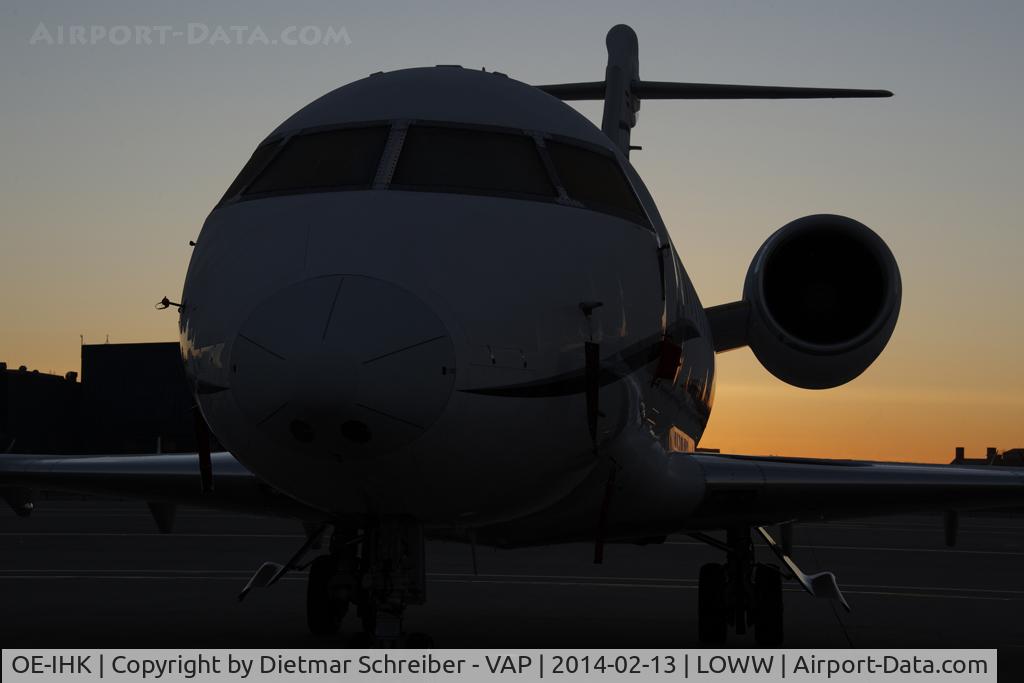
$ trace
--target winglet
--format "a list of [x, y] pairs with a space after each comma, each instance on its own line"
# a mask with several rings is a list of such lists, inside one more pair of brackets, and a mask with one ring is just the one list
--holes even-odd
[[836, 600], [840, 602], [847, 612], [851, 611], [851, 607], [840, 590], [835, 575], [831, 572], [822, 572], [810, 575], [797, 574], [797, 578], [812, 595], [817, 598]]
[[172, 503], [156, 502], [148, 502], [147, 505], [161, 534], [167, 534], [172, 533], [176, 516], [176, 505]]
[[276, 563], [270, 562], [264, 562], [255, 572], [241, 591], [238, 596], [238, 600], [242, 601], [253, 588], [260, 588], [269, 586], [276, 582], [286, 571], [286, 567]]
[[784, 552], [780, 546], [764, 527], [758, 526], [757, 530], [772, 551], [786, 566], [792, 575], [803, 588], [807, 592], [815, 598], [838, 600], [847, 612], [851, 611], [851, 607], [840, 590], [835, 575], [831, 572], [823, 572], [810, 575], [804, 573], [790, 556]]
[[242, 601], [253, 588], [261, 588], [273, 585], [291, 570], [297, 568], [304, 555], [313, 547], [319, 543], [320, 539], [329, 526], [327, 523], [322, 523], [318, 530], [312, 533], [307, 533], [307, 539], [294, 555], [283, 565], [272, 562], [264, 562], [251, 577], [238, 596], [238, 600]]

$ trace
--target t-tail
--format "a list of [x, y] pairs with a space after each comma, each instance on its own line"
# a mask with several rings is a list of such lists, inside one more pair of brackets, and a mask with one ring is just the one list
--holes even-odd
[[621, 24], [613, 27], [607, 35], [608, 62], [604, 81], [568, 83], [536, 86], [542, 90], [563, 100], [604, 100], [602, 130], [628, 158], [630, 147], [630, 135], [637, 122], [637, 114], [643, 99], [678, 99], [701, 100], [724, 99], [789, 99], [891, 97], [893, 93], [887, 90], [743, 85], [653, 81], [642, 80], [639, 75], [638, 38], [631, 27]]

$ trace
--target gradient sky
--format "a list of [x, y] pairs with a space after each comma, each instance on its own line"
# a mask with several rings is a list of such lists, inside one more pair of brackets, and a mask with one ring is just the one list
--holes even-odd
[[[735, 452], [948, 461], [956, 444], [977, 455], [987, 446], [1024, 446], [1024, 340], [1022, 195], [1024, 74], [1024, 2], [663, 2], [553, 3], [406, 2], [179, 2], [148, 6], [123, 0], [84, 3], [2, 1], [0, 21], [0, 361], [58, 372], [79, 368], [79, 334], [89, 343], [176, 340], [175, 314], [152, 309], [162, 295], [178, 298], [190, 251], [187, 243], [259, 140], [296, 109], [329, 90], [378, 70], [439, 64], [487, 67], [533, 83], [600, 79], [605, 65], [604, 34], [616, 22], [630, 23], [640, 36], [641, 74], [648, 79], [892, 89], [895, 99], [764, 102], [645, 102], [632, 141], [645, 147], [632, 158], [656, 199], [705, 306], [738, 298], [749, 259], [766, 236], [791, 219], [818, 211], [848, 214], [873, 227], [890, 244], [901, 266], [905, 294], [900, 320], [889, 347], [862, 377], [841, 388], [816, 393], [787, 387], [766, 373], [746, 348], [720, 356], [716, 405], [704, 444]], [[259, 27], [272, 39], [288, 26], [344, 27], [351, 43], [322, 46], [190, 44], [169, 38], [166, 45], [53, 45], [31, 40], [41, 22], [54, 39], [59, 25], [170, 25], [182, 31], [190, 24]], [[596, 121], [600, 107], [589, 104], [579, 109]]]

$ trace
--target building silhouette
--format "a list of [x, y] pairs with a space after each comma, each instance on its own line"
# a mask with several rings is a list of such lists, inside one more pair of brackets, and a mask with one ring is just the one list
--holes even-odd
[[985, 458], [965, 458], [965, 447], [956, 447], [954, 458], [950, 464], [961, 466], [1013, 466], [1017, 467], [1024, 466], [1024, 448], [1013, 448], [1000, 452], [994, 447], [987, 447]]
[[30, 453], [48, 452], [57, 453], [74, 452], [74, 448], [80, 443], [80, 424], [81, 386], [77, 381], [77, 373], [70, 372], [64, 377], [28, 369], [24, 366], [10, 370], [5, 363], [0, 363], [0, 452], [11, 451]]
[[0, 362], [0, 450], [23, 453], [115, 453], [189, 452], [195, 450], [193, 400], [184, 371], [178, 343], [155, 343], [82, 345], [81, 350], [81, 381], [73, 371], [62, 377], [21, 368], [13, 370]]

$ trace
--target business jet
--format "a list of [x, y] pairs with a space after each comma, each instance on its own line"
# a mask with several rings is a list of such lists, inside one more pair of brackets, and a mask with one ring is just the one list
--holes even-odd
[[[308, 625], [315, 634], [336, 633], [351, 604], [372, 643], [401, 643], [403, 611], [426, 600], [424, 538], [440, 538], [502, 548], [587, 541], [599, 563], [609, 543], [657, 543], [670, 534], [686, 533], [721, 550], [724, 560], [701, 567], [698, 588], [700, 641], [715, 645], [752, 627], [758, 644], [783, 642], [782, 581], [794, 580], [811, 595], [847, 604], [832, 573], [805, 574], [790, 555], [787, 529], [801, 521], [927, 510], [946, 512], [948, 534], [955, 535], [957, 510], [1024, 503], [1024, 475], [993, 469], [706, 453], [697, 449], [714, 404], [716, 354], [747, 345], [773, 376], [798, 387], [823, 390], [853, 380], [882, 352], [897, 322], [902, 284], [895, 257], [877, 233], [852, 218], [825, 214], [800, 217], [772, 233], [752, 258], [740, 301], [704, 308], [650, 194], [629, 160], [631, 134], [642, 100], [889, 97], [888, 91], [656, 82], [639, 77], [637, 35], [623, 24], [608, 32], [606, 77], [602, 81], [532, 86], [497, 72], [442, 66], [377, 73], [330, 92], [296, 112], [263, 140], [210, 214], [196, 240], [179, 303], [180, 350], [195, 394], [198, 454], [76, 457], [27, 455], [0, 457], [0, 488], [12, 508], [27, 515], [33, 491], [48, 488], [147, 500], [161, 530], [170, 530], [175, 505], [186, 504], [297, 518], [310, 530], [292, 558], [260, 566], [240, 595], [308, 566]], [[564, 102], [603, 100], [600, 129]], [[752, 539], [764, 541], [778, 562], [758, 562]], [[210, 433], [228, 450], [210, 453]]]

